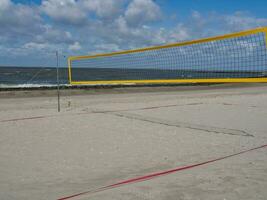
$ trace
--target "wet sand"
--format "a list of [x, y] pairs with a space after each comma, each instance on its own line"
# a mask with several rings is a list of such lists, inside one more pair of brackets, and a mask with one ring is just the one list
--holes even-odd
[[[228, 84], [227, 85], [129, 88], [66, 90], [61, 91], [62, 96], [61, 100], [62, 112], [57, 113], [56, 90], [11, 91], [0, 91], [0, 199], [11, 200], [18, 199], [22, 200], [35, 199], [55, 199], [96, 188], [122, 180], [138, 176], [204, 161], [262, 145], [267, 144], [267, 84]], [[111, 200], [116, 199], [131, 200], [135, 199], [192, 200], [236, 200], [267, 199], [267, 148], [251, 152], [192, 169], [179, 172], [144, 182], [137, 183], [91, 195], [87, 195], [75, 199]]]

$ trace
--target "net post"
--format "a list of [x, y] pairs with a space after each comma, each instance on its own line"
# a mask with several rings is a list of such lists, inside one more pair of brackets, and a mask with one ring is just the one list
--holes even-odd
[[59, 56], [58, 51], [56, 51], [56, 55], [57, 67], [57, 71], [56, 69], [57, 75], [57, 90], [58, 104], [58, 112], [60, 112], [60, 95], [59, 80]]
[[69, 57], [68, 60], [68, 71], [69, 79], [69, 83], [72, 84], [72, 79], [71, 66], [71, 57]]
[[[267, 50], [267, 27], [265, 27], [264, 26], [263, 31], [265, 34], [265, 42], [266, 52]], [[263, 72], [266, 73], [267, 73], [267, 72]], [[267, 82], [266, 80], [265, 82]], [[266, 74], [265, 73], [265, 75], [266, 75]]]
[[267, 27], [265, 27], [263, 28], [265, 35], [265, 44], [267, 50]]

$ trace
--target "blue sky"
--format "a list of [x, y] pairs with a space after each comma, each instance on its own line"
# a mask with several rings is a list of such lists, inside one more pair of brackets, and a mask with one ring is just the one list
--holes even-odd
[[[38, 0], [0, 0], [0, 65], [33, 66], [54, 66], [55, 51], [59, 50], [61, 54], [66, 56], [73, 55], [80, 55], [116, 51], [141, 47], [175, 42], [216, 35], [248, 29], [263, 26], [267, 26], [267, 11], [266, 13], [267, 2], [262, 0], [153, 0]], [[65, 58], [61, 57], [63, 65], [65, 65]]]

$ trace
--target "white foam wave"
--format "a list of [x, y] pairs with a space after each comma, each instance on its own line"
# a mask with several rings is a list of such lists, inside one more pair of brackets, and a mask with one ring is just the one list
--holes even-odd
[[[14, 85], [4, 84], [0, 84], [0, 88], [44, 88], [42, 87], [49, 88], [55, 87], [58, 85], [54, 84], [20, 84]], [[71, 86], [68, 84], [60, 84], [60, 86]]]

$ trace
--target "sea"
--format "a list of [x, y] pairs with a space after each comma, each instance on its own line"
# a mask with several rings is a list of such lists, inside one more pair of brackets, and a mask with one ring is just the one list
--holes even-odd
[[[57, 85], [57, 71], [55, 67], [0, 67], [0, 88], [25, 88], [46, 87], [53, 87]], [[60, 85], [68, 85], [68, 72], [67, 68], [59, 68], [59, 81]]]
[[[182, 79], [205, 78], [235, 78], [266, 77], [267, 74], [262, 72], [234, 71], [207, 71], [185, 70], [171, 70], [149, 69], [125, 69], [103, 68], [77, 68], [72, 70], [72, 80], [79, 81], [90, 81], [113, 80], [142, 80], [147, 79], [151, 80], [160, 79]], [[47, 87], [53, 87], [57, 85], [57, 71], [55, 67], [0, 67], [0, 88], [24, 88]], [[59, 68], [59, 84], [62, 86], [69, 86], [68, 73], [68, 68]]]

